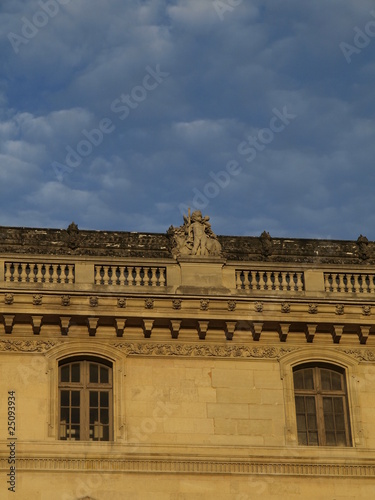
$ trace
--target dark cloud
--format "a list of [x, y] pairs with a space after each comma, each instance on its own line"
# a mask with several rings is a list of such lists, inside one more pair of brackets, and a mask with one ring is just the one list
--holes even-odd
[[[132, 2], [92, 0], [72, 1], [57, 5], [55, 15], [41, 16], [43, 0], [4, 0], [0, 7], [0, 49], [3, 67], [0, 77], [0, 163], [1, 224], [60, 227], [75, 220], [81, 228], [145, 231], [165, 231], [170, 224], [180, 225], [182, 206], [201, 204], [202, 211], [210, 215], [213, 228], [219, 234], [259, 234], [265, 229], [275, 236], [355, 238], [361, 233], [375, 240], [374, 217], [374, 101], [373, 96], [375, 36], [368, 36], [360, 50], [354, 46], [356, 33], [375, 20], [372, 0], [351, 1], [247, 0], [220, 13], [211, 0], [141, 0]], [[275, 113], [285, 110], [295, 117], [276, 132], [269, 132]], [[14, 35], [23, 36], [25, 22], [47, 22], [16, 47]], [[239, 153], [239, 146], [251, 138], [259, 140], [255, 155]], [[55, 164], [65, 165], [68, 152], [74, 150], [76, 166], [67, 165], [58, 179]], [[343, 42], [355, 47], [349, 64], [340, 46]], [[150, 71], [157, 75], [152, 88], [143, 82]], [[228, 173], [234, 161], [238, 165], [236, 174]], [[100, 132], [103, 120], [107, 120], [107, 132]], [[85, 145], [88, 134], [96, 144]]]

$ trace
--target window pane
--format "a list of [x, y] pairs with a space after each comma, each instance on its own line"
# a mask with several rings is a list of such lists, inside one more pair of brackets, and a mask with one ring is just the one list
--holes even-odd
[[71, 411], [71, 422], [74, 424], [79, 424], [80, 422], [80, 409], [78, 408], [72, 408]]
[[317, 430], [317, 426], [316, 419], [315, 415], [308, 415], [308, 420], [307, 418], [308, 423], [308, 427], [309, 431], [312, 431]]
[[309, 432], [308, 436], [309, 438], [309, 444], [312, 445], [318, 445], [318, 433], [316, 432]]
[[334, 431], [335, 429], [334, 419], [332, 414], [325, 414], [324, 418], [325, 426], [326, 431]]
[[63, 422], [69, 423], [70, 419], [69, 418], [69, 408], [61, 408], [60, 415], [60, 421]]
[[302, 396], [296, 396], [295, 400], [296, 404], [296, 409], [297, 413], [304, 413], [305, 411], [304, 397]]
[[69, 369], [70, 365], [64, 365], [66, 366], [62, 366], [61, 369], [60, 374], [61, 372], [61, 382], [69, 382]]
[[322, 389], [325, 390], [331, 390], [331, 381], [330, 372], [329, 370], [321, 369], [321, 379]]
[[61, 406], [69, 406], [69, 392], [71, 391], [63, 390], [61, 392]]
[[70, 431], [70, 439], [75, 440], [79, 440], [80, 438], [80, 426], [78, 425], [72, 425]]
[[336, 434], [337, 444], [339, 446], [345, 446], [347, 445], [346, 436], [345, 432], [339, 432]]
[[97, 421], [98, 423], [98, 409], [90, 409], [90, 425], [95, 424]]
[[314, 389], [313, 373], [313, 369], [305, 369], [304, 372], [304, 388], [307, 389]]
[[100, 412], [100, 422], [103, 424], [108, 424], [109, 422], [109, 414], [108, 409], [101, 409]]
[[332, 446], [336, 445], [336, 440], [335, 433], [333, 432], [326, 432], [326, 445], [328, 446]]
[[314, 414], [316, 413], [315, 406], [315, 398], [313, 397], [306, 397], [305, 400], [307, 409], [307, 413]]
[[327, 397], [324, 397], [323, 400], [323, 409], [324, 413], [333, 413], [333, 410], [332, 399]]
[[343, 414], [338, 414], [340, 415], [335, 415], [336, 430], [339, 431], [345, 431], [345, 419]]
[[297, 428], [299, 432], [307, 430], [306, 425], [306, 419], [304, 414], [302, 415], [297, 415]]
[[74, 382], [80, 382], [80, 364], [76, 363], [71, 365], [71, 381]]
[[308, 444], [307, 437], [307, 433], [303, 432], [298, 432], [298, 443], [301, 445], [306, 445]]
[[94, 407], [94, 408], [98, 407], [98, 392], [96, 391], [90, 391], [90, 403], [89, 401], [90, 407]]
[[80, 392], [78, 391], [71, 391], [71, 406], [75, 407], [79, 407], [80, 405]]
[[90, 363], [90, 378], [89, 376], [90, 383], [98, 383], [98, 365], [96, 364]]
[[304, 389], [303, 376], [302, 370], [300, 370], [295, 372], [294, 373], [294, 385], [295, 389]]
[[100, 366], [100, 382], [103, 383], [109, 383], [109, 372], [108, 368]]
[[338, 398], [334, 398], [334, 409], [335, 413], [344, 413], [343, 402], [342, 398], [336, 397]]
[[339, 373], [332, 372], [332, 389], [335, 390], [341, 390], [342, 388], [342, 375], [338, 374]]
[[102, 440], [105, 441], [109, 441], [109, 426], [105, 426], [103, 429], [103, 436]]
[[100, 395], [100, 406], [103, 407], [109, 407], [109, 393], [107, 392], [101, 392]]

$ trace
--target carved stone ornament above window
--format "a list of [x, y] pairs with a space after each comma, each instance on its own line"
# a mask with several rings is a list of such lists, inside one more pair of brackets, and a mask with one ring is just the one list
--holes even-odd
[[179, 227], [170, 226], [167, 233], [171, 243], [171, 250], [174, 257], [186, 255], [197, 256], [221, 256], [222, 249], [217, 237], [212, 230], [208, 215], [203, 217], [201, 211], [195, 210], [191, 215], [189, 207], [187, 216], [183, 216], [184, 220], [184, 224]]

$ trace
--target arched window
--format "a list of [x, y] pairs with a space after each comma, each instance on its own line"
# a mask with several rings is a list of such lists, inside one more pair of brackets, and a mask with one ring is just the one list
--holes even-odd
[[112, 420], [112, 364], [102, 359], [86, 357], [76, 357], [63, 360], [59, 364], [59, 419], [60, 425], [59, 438], [63, 440], [104, 441], [112, 440], [113, 429]]
[[319, 364], [315, 363], [296, 366], [293, 371], [294, 389], [297, 423], [298, 441], [299, 445], [332, 446], [351, 446], [351, 442], [345, 373], [340, 367], [327, 364]]

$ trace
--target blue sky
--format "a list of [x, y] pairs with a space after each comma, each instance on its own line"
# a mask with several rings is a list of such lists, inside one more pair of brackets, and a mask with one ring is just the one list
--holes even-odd
[[375, 241], [375, 5], [373, 0], [125, 0], [2, 0], [0, 8], [1, 33], [0, 116], [0, 225], [65, 228], [73, 219], [81, 229], [165, 232], [171, 224], [179, 226], [188, 206], [210, 216], [213, 230], [218, 234], [259, 235], [265, 230], [275, 237], [356, 239], [360, 233]]

